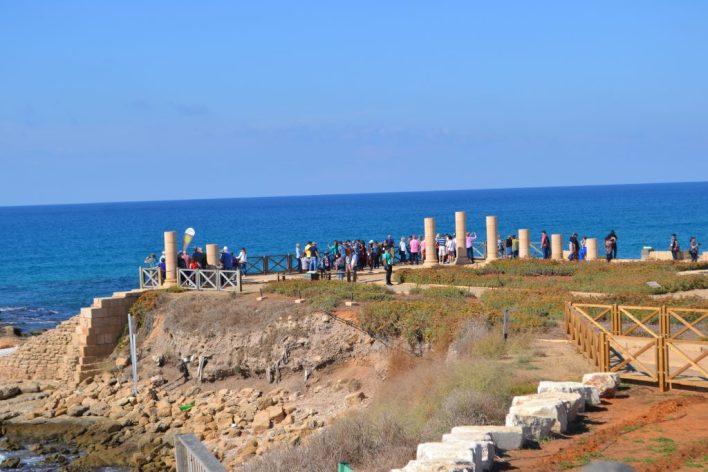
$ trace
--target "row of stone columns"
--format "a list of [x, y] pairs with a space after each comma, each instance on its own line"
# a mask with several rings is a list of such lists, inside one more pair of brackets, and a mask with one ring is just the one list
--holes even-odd
[[[466, 251], [466, 213], [458, 210], [455, 214], [455, 229], [457, 249], [456, 264], [468, 263]], [[437, 264], [437, 255], [435, 249], [436, 224], [435, 218], [429, 217], [424, 219], [426, 252], [424, 264], [428, 265]], [[486, 216], [486, 223], [487, 248], [486, 260], [498, 260], [497, 243], [499, 236], [497, 216]], [[530, 238], [529, 229], [518, 229], [519, 258], [530, 258]], [[563, 246], [563, 238], [561, 234], [552, 234], [550, 239], [551, 249], [551, 259], [560, 260], [564, 259]], [[587, 252], [586, 260], [597, 260], [597, 238], [587, 238], [586, 243]]]

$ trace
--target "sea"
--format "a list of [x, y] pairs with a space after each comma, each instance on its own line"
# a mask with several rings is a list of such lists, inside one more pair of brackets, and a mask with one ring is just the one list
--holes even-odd
[[164, 231], [175, 230], [181, 242], [185, 229], [192, 227], [196, 233], [190, 248], [215, 243], [235, 251], [245, 246], [250, 256], [294, 253], [295, 242], [317, 241], [321, 243], [337, 239], [384, 239], [389, 233], [395, 237], [423, 234], [423, 217], [436, 217], [438, 232], [454, 232], [454, 211], [467, 211], [468, 229], [477, 232], [481, 241], [485, 239], [485, 216], [497, 215], [500, 235], [515, 234], [519, 228], [530, 228], [532, 241], [540, 240], [541, 231], [563, 234], [566, 240], [574, 231], [583, 236], [602, 238], [613, 229], [617, 233], [620, 258], [638, 258], [644, 245], [666, 251], [672, 233], [676, 233], [683, 248], [687, 247], [690, 235], [703, 242], [708, 241], [708, 182], [657, 184], [389, 193], [82, 204], [0, 207], [0, 227], [3, 233], [0, 267], [0, 325], [13, 325], [27, 331], [51, 328], [91, 303], [93, 298], [138, 287], [138, 269], [148, 255], [162, 253]]

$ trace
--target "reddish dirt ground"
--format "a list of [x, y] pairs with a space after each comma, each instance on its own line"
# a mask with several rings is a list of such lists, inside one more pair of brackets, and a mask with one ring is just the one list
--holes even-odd
[[708, 470], [708, 394], [676, 391], [661, 394], [655, 388], [634, 385], [619, 392], [615, 398], [603, 399], [603, 405], [582, 415], [568, 434], [540, 444], [538, 449], [528, 449], [511, 452], [498, 463], [498, 470], [542, 471], [579, 470], [584, 465], [596, 460], [611, 460], [628, 464], [638, 471], [689, 471]]

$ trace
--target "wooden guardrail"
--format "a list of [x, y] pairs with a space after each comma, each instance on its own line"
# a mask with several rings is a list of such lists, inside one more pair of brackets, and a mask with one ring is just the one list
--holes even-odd
[[680, 386], [689, 386], [708, 390], [708, 310], [688, 308], [611, 305], [566, 303], [564, 322], [567, 336], [585, 357], [592, 361], [600, 370], [619, 373], [622, 378], [653, 383], [663, 391]]

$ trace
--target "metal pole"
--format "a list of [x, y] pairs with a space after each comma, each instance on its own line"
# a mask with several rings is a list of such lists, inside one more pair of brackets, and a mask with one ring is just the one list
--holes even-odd
[[133, 381], [133, 395], [137, 395], [138, 391], [138, 384], [137, 357], [136, 342], [137, 334], [135, 334], [135, 328], [133, 324], [133, 318], [129, 313], [128, 315], [129, 338], [130, 344], [130, 350], [132, 371]]
[[503, 338], [504, 342], [506, 342], [508, 335], [508, 325], [509, 309], [505, 307], [503, 315]]

